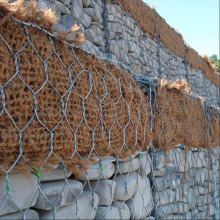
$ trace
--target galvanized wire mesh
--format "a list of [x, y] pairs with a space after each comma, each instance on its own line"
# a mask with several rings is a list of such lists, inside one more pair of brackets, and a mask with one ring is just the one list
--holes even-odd
[[[88, 53], [83, 52], [70, 44], [57, 42], [53, 35], [38, 26], [28, 23], [18, 21], [1, 28], [1, 61], [2, 65], [1, 76], [1, 122], [0, 167], [2, 176], [0, 182], [0, 219], [11, 218], [26, 218], [55, 219], [196, 219], [218, 219], [219, 213], [219, 148], [209, 148], [218, 143], [216, 134], [218, 113], [205, 106], [199, 105], [205, 116], [201, 119], [205, 126], [198, 126], [195, 135], [185, 139], [186, 134], [191, 135], [181, 128], [189, 129], [194, 125], [182, 122], [178, 117], [186, 117], [186, 115], [176, 115], [175, 121], [181, 126], [171, 127], [175, 113], [167, 111], [167, 104], [185, 100], [180, 93], [175, 100], [173, 95], [179, 92], [174, 89], [170, 91], [165, 89], [165, 98], [159, 102], [158, 84], [149, 79], [134, 76], [133, 71], [122, 63], [106, 59], [98, 59]], [[207, 141], [199, 140], [204, 146], [193, 142], [193, 138], [210, 134], [211, 140], [207, 137]], [[158, 111], [160, 123], [159, 129], [155, 131], [156, 118]], [[18, 170], [32, 171], [28, 177]], [[97, 162], [85, 168], [91, 158]], [[198, 106], [198, 101], [190, 97], [194, 106]], [[164, 151], [166, 146], [173, 147], [170, 151]], [[181, 144], [174, 147], [181, 139], [186, 145]], [[149, 135], [152, 131], [156, 133], [156, 138]], [[79, 130], [81, 124], [85, 125], [85, 130]], [[113, 127], [117, 124], [118, 128], [114, 132]], [[174, 140], [176, 133], [180, 139]], [[98, 138], [104, 141], [95, 142]], [[113, 96], [115, 90], [118, 96]], [[190, 114], [190, 121], [194, 115]], [[164, 122], [167, 118], [166, 128]], [[105, 124], [110, 119], [109, 125]], [[155, 141], [150, 144], [151, 139]], [[91, 100], [88, 105], [87, 100]], [[71, 110], [73, 115], [71, 119]]]

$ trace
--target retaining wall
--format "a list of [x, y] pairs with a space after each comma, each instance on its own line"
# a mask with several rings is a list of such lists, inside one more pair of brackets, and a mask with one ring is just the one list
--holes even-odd
[[[66, 168], [59, 165], [50, 171], [43, 171], [39, 174], [34, 173], [28, 177], [20, 173], [10, 173], [7, 180], [3, 179], [0, 180], [0, 205], [8, 193], [7, 201], [0, 209], [0, 219], [22, 219], [22, 213], [28, 219], [64, 219], [143, 219], [218, 219], [219, 215], [220, 189], [219, 167], [220, 155], [219, 147], [215, 147], [210, 150], [210, 157], [209, 150], [187, 149], [182, 145], [178, 145], [166, 153], [154, 150], [150, 152], [144, 151], [135, 153], [131, 158], [123, 159], [111, 157], [102, 158], [95, 163], [90, 165], [86, 173], [82, 173], [79, 175], [72, 175]], [[7, 182], [9, 183], [8, 191], [6, 191]]]
[[[110, 59], [120, 61], [128, 65], [133, 69], [135, 73], [148, 77], [156, 77], [165, 78], [169, 80], [182, 79], [187, 79], [193, 95], [194, 97], [200, 96], [207, 101], [207, 104], [217, 106], [219, 105], [219, 88], [211, 82], [211, 80], [205, 78], [204, 73], [199, 69], [193, 69], [186, 63], [185, 59], [176, 56], [161, 43], [155, 39], [151, 39], [148, 33], [144, 33], [140, 27], [130, 14], [124, 11], [119, 5], [108, 2], [110, 1], [92, 0], [77, 0], [67, 1], [63, 4], [63, 0], [55, 1], [57, 5], [51, 6], [56, 10], [59, 25], [56, 25], [54, 31], [59, 32], [77, 21], [84, 30], [86, 41], [82, 46], [82, 48], [100, 57], [107, 57]], [[43, 5], [43, 1], [41, 0], [41, 4]]]

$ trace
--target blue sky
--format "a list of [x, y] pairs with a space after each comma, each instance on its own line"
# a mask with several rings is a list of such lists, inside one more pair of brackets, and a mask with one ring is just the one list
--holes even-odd
[[219, 58], [219, 0], [142, 0], [150, 5], [157, 3], [156, 11], [165, 19], [168, 24], [172, 26], [176, 29], [183, 34], [183, 37], [187, 44], [191, 46], [201, 55], [205, 54], [209, 56], [213, 54], [217, 54]]

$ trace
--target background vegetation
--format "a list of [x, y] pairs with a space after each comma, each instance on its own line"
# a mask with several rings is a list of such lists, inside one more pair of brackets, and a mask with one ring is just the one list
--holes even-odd
[[219, 60], [216, 54], [214, 54], [209, 58], [211, 62], [215, 67], [216, 72], [220, 73], [220, 58]]

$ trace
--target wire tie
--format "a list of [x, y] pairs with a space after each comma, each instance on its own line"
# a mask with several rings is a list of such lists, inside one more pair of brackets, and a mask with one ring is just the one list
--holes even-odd
[[38, 169], [36, 169], [36, 174], [38, 179], [40, 179], [40, 174]]
[[132, 157], [130, 157], [130, 161], [132, 164]]
[[101, 163], [100, 167], [102, 173], [103, 171], [103, 165]]
[[6, 184], [6, 191], [8, 194], [10, 190], [8, 182]]
[[139, 158], [141, 161], [141, 153], [139, 153]]
[[39, 169], [33, 167], [33, 169], [34, 169], [36, 173], [37, 179], [40, 179], [40, 174]]

